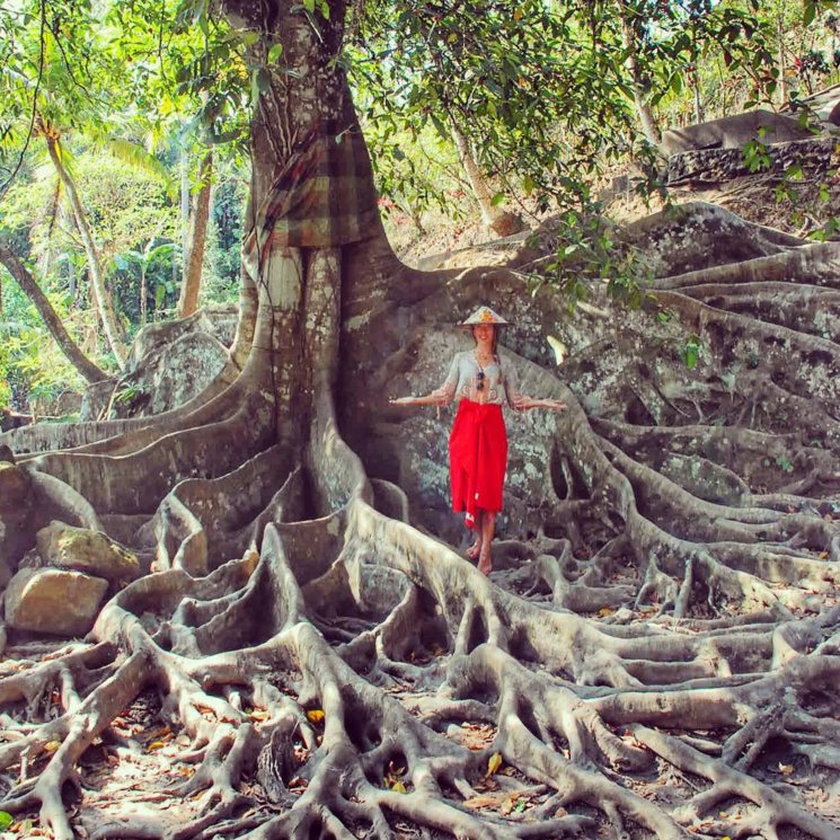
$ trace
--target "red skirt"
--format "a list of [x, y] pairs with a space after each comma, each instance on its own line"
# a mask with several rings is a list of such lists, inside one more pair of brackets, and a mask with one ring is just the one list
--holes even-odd
[[497, 514], [502, 508], [502, 492], [507, 462], [507, 437], [501, 406], [497, 404], [480, 404], [463, 398], [459, 404], [449, 441], [451, 493], [453, 512], [466, 511], [466, 525], [474, 529], [476, 513], [479, 509]]

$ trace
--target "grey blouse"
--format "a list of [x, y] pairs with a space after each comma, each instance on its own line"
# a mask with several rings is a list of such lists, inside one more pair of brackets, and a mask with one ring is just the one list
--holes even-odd
[[[513, 409], [522, 396], [518, 389], [513, 367], [497, 354], [493, 362], [483, 367], [478, 364], [473, 350], [456, 353], [453, 359], [445, 382], [432, 394], [445, 397], [447, 403], [455, 400], [468, 399], [479, 403], [496, 404], [503, 405], [506, 401]], [[483, 388], [476, 387], [483, 382]]]

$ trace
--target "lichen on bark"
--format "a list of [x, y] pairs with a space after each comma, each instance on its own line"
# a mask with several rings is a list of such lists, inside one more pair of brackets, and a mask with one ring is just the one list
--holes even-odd
[[[651, 218], [632, 233], [660, 266], [647, 310], [606, 309], [604, 300], [572, 313], [550, 292], [528, 293], [515, 267], [421, 273], [396, 261], [379, 226], [357, 224], [375, 211], [369, 167], [362, 156], [349, 174], [367, 189], [339, 242], [295, 245], [272, 209], [293, 156], [299, 161], [325, 136], [360, 138], [339, 63], [329, 61], [340, 45], [341, 3], [317, 38], [309, 18], [289, 4], [259, 5], [225, 4], [268, 42], [283, 39], [284, 59], [310, 71], [299, 76], [276, 69], [255, 115], [251, 258], [229, 374], [183, 406], [160, 415], [57, 430], [26, 429], [2, 436], [31, 482], [48, 490], [55, 518], [84, 519], [132, 547], [155, 571], [128, 585], [104, 606], [89, 637], [46, 659], [26, 662], [15, 638], [0, 686], [4, 734], [0, 763], [8, 783], [0, 809], [39, 814], [56, 838], [70, 838], [85, 825], [67, 805], [83, 754], [97, 741], [120, 748], [115, 722], [143, 691], [160, 697], [160, 719], [185, 742], [181, 758], [196, 770], [173, 795], [194, 806], [181, 825], [108, 824], [99, 836], [393, 837], [400, 834], [488, 838], [587, 836], [679, 838], [687, 835], [836, 838], [837, 816], [814, 812], [814, 790], [837, 782], [840, 534], [837, 525], [837, 344], [791, 317], [785, 299], [833, 301], [840, 279], [838, 245], [794, 243], [708, 206], [686, 208], [682, 221], [695, 232], [658, 249], [671, 218]], [[445, 418], [387, 407], [387, 398], [409, 382], [433, 384], [461, 337], [448, 325], [488, 299], [516, 323], [505, 350], [528, 391], [564, 399], [564, 414], [514, 418], [506, 519], [489, 580], [458, 554], [458, 533], [445, 505]], [[273, 260], [297, 283], [294, 296], [278, 298], [267, 273]], [[565, 341], [571, 352], [558, 379], [545, 342], [548, 333]], [[700, 362], [688, 369], [682, 350], [689, 334], [701, 342]], [[2, 521], [28, 522], [2, 500]]]

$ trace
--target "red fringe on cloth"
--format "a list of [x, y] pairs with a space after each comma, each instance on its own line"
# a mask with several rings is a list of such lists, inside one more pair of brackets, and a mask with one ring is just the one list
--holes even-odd
[[459, 404], [449, 441], [452, 506], [455, 512], [466, 511], [466, 525], [474, 529], [476, 513], [479, 509], [494, 513], [501, 511], [504, 479], [507, 461], [507, 436], [501, 406], [497, 404], [480, 404], [462, 398]]

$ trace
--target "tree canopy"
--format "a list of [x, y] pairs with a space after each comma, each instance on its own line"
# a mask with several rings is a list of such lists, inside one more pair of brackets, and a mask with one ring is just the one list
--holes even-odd
[[[6, 201], [37, 206], [33, 148], [49, 156], [55, 190], [44, 241], [79, 259], [53, 276], [57, 286], [84, 273], [116, 362], [122, 365], [131, 277], [156, 282], [179, 244], [168, 223], [187, 219], [188, 189], [177, 207], [161, 182], [127, 170], [116, 193], [88, 155], [105, 141], [159, 138], [133, 157], [188, 176], [209, 158], [183, 146], [185, 129], [233, 166], [245, 143], [249, 158], [235, 333], [219, 311], [154, 322], [138, 333], [120, 376], [87, 389], [95, 421], [32, 424], [0, 434], [0, 583], [5, 588], [0, 675], [0, 824], [27, 835], [35, 818], [55, 837], [277, 838], [446, 837], [504, 840], [581, 835], [664, 840], [692, 837], [835, 838], [839, 813], [823, 794], [837, 785], [840, 611], [838, 242], [817, 242], [748, 221], [718, 206], [692, 201], [620, 225], [597, 214], [596, 175], [619, 155], [644, 193], [656, 187], [656, 121], [710, 102], [715, 73], [739, 79], [737, 103], [778, 95], [787, 45], [782, 3], [538, 3], [473, 5], [287, 0], [82, 5], [41, 2], [3, 22], [15, 44], [36, 44], [10, 59]], [[463, 530], [446, 503], [446, 428], [433, 411], [408, 414], [386, 397], [439, 385], [447, 359], [470, 344], [452, 325], [484, 301], [510, 318], [499, 363], [527, 393], [564, 401], [566, 411], [509, 416], [511, 443], [505, 504], [489, 576], [463, 558]], [[365, 125], [407, 155], [430, 131], [503, 198], [549, 203], [562, 217], [505, 246], [496, 262], [420, 272], [399, 261], [383, 227], [373, 170], [407, 202], [420, 197], [387, 174], [392, 159], [366, 143]], [[7, 226], [0, 258], [29, 286], [41, 241], [23, 223]], [[534, 266], [591, 264], [576, 309]], [[632, 307], [615, 302], [621, 254], [637, 254], [649, 280]], [[825, 3], [806, 2], [797, 36], [807, 37]], [[754, 153], [781, 160], [799, 141], [772, 146], [759, 136]], [[420, 159], [404, 170], [428, 190], [430, 172]], [[91, 105], [71, 106], [86, 88]]]

